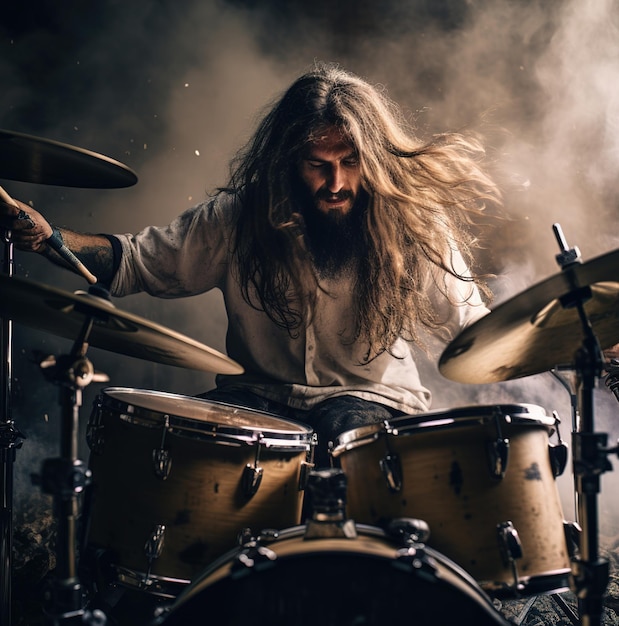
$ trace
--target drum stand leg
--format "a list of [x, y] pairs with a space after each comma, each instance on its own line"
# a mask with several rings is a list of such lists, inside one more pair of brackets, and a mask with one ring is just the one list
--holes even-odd
[[600, 477], [602, 473], [612, 468], [608, 460], [606, 447], [607, 434], [594, 432], [593, 407], [593, 391], [596, 379], [601, 371], [597, 363], [601, 362], [601, 357], [595, 357], [596, 353], [601, 354], [597, 340], [592, 335], [583, 342], [583, 348], [577, 356], [577, 370], [579, 374], [579, 382], [580, 428], [573, 435], [573, 467], [577, 487], [579, 520], [582, 530], [580, 542], [579, 557], [573, 560], [574, 590], [577, 596], [583, 626], [592, 626], [601, 624], [603, 608], [603, 597], [609, 581], [609, 562], [599, 556], [597, 496], [600, 490]]
[[[597, 626], [601, 624], [603, 609], [603, 597], [609, 580], [609, 562], [599, 557], [597, 496], [600, 490], [600, 474], [612, 468], [607, 457], [609, 451], [606, 447], [607, 435], [594, 432], [594, 413], [593, 392], [604, 367], [604, 361], [602, 351], [584, 308], [584, 303], [591, 298], [591, 288], [574, 284], [571, 291], [559, 300], [564, 309], [574, 309], [578, 312], [584, 338], [580, 348], [575, 355], [575, 369], [577, 377], [578, 402], [580, 423], [573, 435], [573, 465], [578, 501], [579, 522], [582, 528], [579, 555], [572, 561], [573, 590], [577, 597], [582, 626]], [[569, 249], [559, 225], [554, 224], [553, 229], [562, 251], [556, 258], [563, 270], [579, 261], [580, 254], [577, 248]]]
[[[580, 623], [579, 617], [565, 601], [560, 594], [553, 594], [549, 597], [560, 607], [562, 611], [567, 617], [573, 626], [578, 626]], [[535, 603], [539, 598], [539, 596], [532, 596], [526, 603], [516, 618], [512, 620], [514, 626], [521, 626]]]
[[[1, 385], [0, 426], [0, 594], [0, 625], [11, 626], [12, 620], [12, 574], [14, 475], [14, 465], [16, 458], [16, 450], [21, 447], [23, 436], [16, 427], [12, 419], [11, 403], [12, 391], [12, 320], [1, 317], [0, 322], [1, 363], [0, 368]], [[13, 276], [14, 262], [14, 249], [10, 231], [2, 231], [5, 246], [3, 264], [4, 273], [9, 276]]]
[[49, 357], [40, 364], [47, 376], [60, 386], [61, 424], [61, 442], [59, 458], [45, 460], [39, 480], [43, 492], [53, 495], [54, 511], [57, 522], [57, 563], [54, 576], [49, 583], [46, 593], [46, 617], [49, 624], [74, 623], [102, 626], [108, 621], [101, 610], [88, 611], [84, 610], [84, 594], [77, 572], [77, 524], [79, 517], [79, 497], [89, 483], [90, 472], [78, 457], [79, 408], [82, 400], [82, 391], [95, 377], [94, 369], [85, 355], [87, 339], [93, 324], [93, 319], [87, 319], [82, 330], [82, 336], [75, 344], [71, 354], [58, 357]]

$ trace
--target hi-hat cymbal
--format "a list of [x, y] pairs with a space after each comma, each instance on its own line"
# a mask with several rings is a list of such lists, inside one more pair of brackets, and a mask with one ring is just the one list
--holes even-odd
[[129, 313], [120, 311], [107, 299], [82, 292], [70, 293], [21, 278], [0, 275], [0, 316], [74, 341], [78, 338], [85, 320], [91, 316], [95, 321], [88, 339], [89, 345], [109, 351], [163, 364], [203, 371], [227, 374], [239, 374], [243, 372], [243, 368], [225, 355], [174, 331]]
[[578, 309], [568, 306], [582, 291], [591, 288], [590, 298], [584, 303], [584, 310], [602, 350], [612, 347], [619, 342], [619, 251], [613, 251], [582, 264], [576, 263], [501, 304], [484, 317], [462, 331], [448, 346], [439, 359], [439, 371], [447, 378], [458, 382], [480, 384], [510, 380], [544, 372], [560, 366], [573, 366], [578, 349], [582, 346], [584, 332]]
[[60, 186], [104, 189], [129, 187], [137, 183], [137, 176], [131, 169], [117, 161], [100, 154], [59, 142], [5, 130], [0, 130], [0, 178], [16, 181]]

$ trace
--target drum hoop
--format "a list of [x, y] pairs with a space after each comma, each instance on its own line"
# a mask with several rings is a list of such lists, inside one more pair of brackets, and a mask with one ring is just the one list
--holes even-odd
[[347, 451], [372, 443], [386, 434], [397, 436], [408, 436], [414, 434], [434, 432], [453, 427], [466, 428], [484, 426], [494, 421], [497, 417], [513, 426], [538, 426], [550, 430], [555, 424], [555, 419], [547, 415], [542, 406], [531, 404], [497, 404], [490, 405], [458, 407], [451, 409], [444, 409], [396, 417], [385, 422], [368, 425], [342, 433], [337, 439], [331, 454], [336, 457]]
[[[479, 585], [472, 575], [444, 554], [434, 549], [429, 544], [422, 544], [427, 556], [442, 564], [446, 569], [450, 570], [462, 579], [466, 584], [468, 589], [475, 594], [490, 607], [492, 602], [489, 596]], [[194, 579], [179, 598], [183, 600], [186, 596], [190, 596], [195, 588], [199, 587], [201, 583], [223, 567], [230, 565], [240, 552], [242, 548], [236, 547], [221, 555], [207, 566], [198, 577]], [[405, 546], [401, 545], [383, 529], [376, 526], [354, 522], [358, 538], [378, 538], [392, 545], [394, 561], [396, 553]], [[298, 525], [279, 530], [277, 536], [264, 544], [268, 547], [276, 548], [278, 542], [298, 538], [303, 538], [307, 525]], [[325, 537], [325, 539], [340, 540], [343, 545], [356, 540], [349, 537]], [[317, 546], [316, 542], [320, 543], [320, 539], [311, 539], [307, 541]], [[362, 543], [358, 553], [365, 554], [362, 548]]]
[[[192, 439], [205, 440], [232, 446], [260, 445], [270, 449], [289, 449], [310, 450], [313, 430], [306, 425], [268, 413], [245, 407], [239, 407], [221, 402], [151, 390], [116, 387], [103, 389], [96, 402], [98, 406], [115, 412], [122, 421], [147, 428], [156, 429], [166, 428], [168, 432], [177, 436]], [[280, 423], [290, 424], [291, 430], [266, 426], [233, 426], [205, 419], [201, 420], [139, 405], [140, 396], [188, 401], [195, 406], [202, 404], [207, 408], [221, 407], [237, 413], [275, 420]], [[127, 396], [126, 401], [113, 396], [120, 393]]]

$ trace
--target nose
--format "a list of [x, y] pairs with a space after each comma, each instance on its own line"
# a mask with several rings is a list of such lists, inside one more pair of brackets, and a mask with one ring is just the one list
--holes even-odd
[[327, 180], [327, 187], [331, 193], [337, 193], [343, 189], [345, 182], [345, 177], [343, 169], [339, 164], [334, 164], [330, 169], [329, 174]]

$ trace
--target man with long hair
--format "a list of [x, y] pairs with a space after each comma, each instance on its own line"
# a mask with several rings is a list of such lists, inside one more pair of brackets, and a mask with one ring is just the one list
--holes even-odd
[[[478, 140], [459, 134], [443, 134], [423, 143], [417, 138], [396, 105], [383, 92], [358, 77], [335, 66], [321, 64], [296, 80], [265, 116], [250, 141], [233, 160], [228, 184], [164, 228], [149, 227], [135, 235], [88, 235], [60, 229], [65, 243], [116, 297], [143, 291], [158, 297], [184, 297], [218, 288], [223, 292], [229, 323], [226, 341], [228, 355], [244, 367], [242, 376], [218, 375], [215, 389], [202, 395], [308, 423], [318, 435], [317, 465], [328, 465], [327, 445], [344, 431], [398, 415], [426, 411], [430, 405], [430, 393], [421, 383], [413, 352], [428, 329], [446, 340], [488, 311], [482, 298], [486, 288], [471, 272], [475, 242], [473, 223], [487, 201], [498, 202], [499, 192], [480, 165], [484, 152]], [[10, 229], [17, 248], [42, 253], [53, 261], [64, 264], [47, 242], [53, 228], [36, 210], [20, 202], [17, 208], [0, 202], [1, 224]]]

